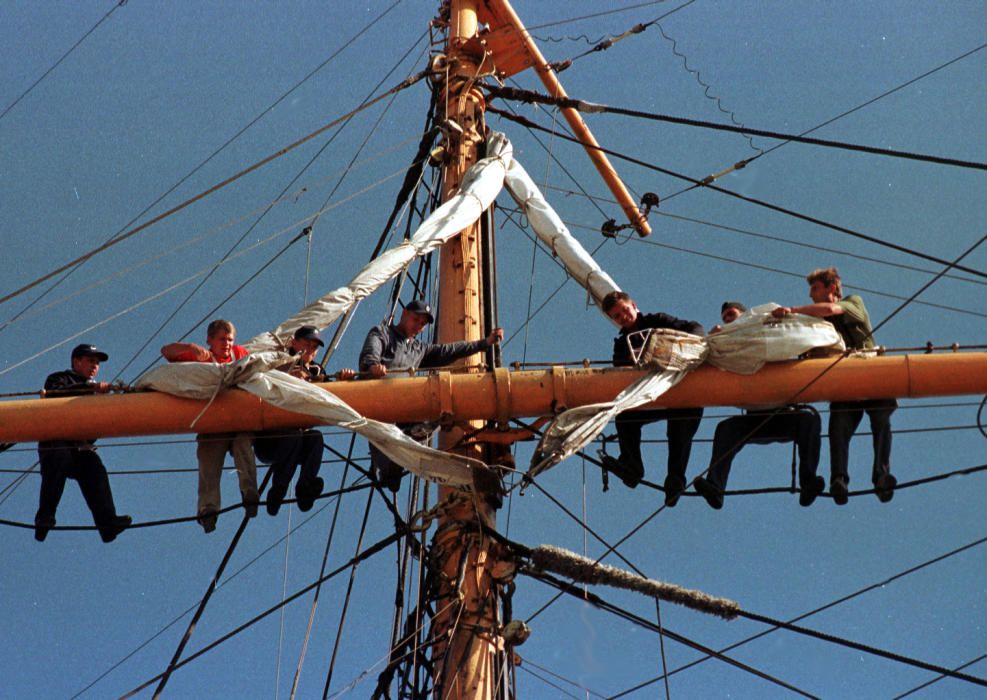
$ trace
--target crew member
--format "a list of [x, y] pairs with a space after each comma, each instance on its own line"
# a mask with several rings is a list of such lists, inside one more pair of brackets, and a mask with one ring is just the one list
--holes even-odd
[[[431, 308], [425, 301], [416, 299], [405, 305], [398, 324], [382, 323], [370, 330], [364, 342], [359, 358], [359, 370], [375, 378], [382, 378], [392, 371], [446, 366], [457, 360], [486, 350], [503, 339], [503, 330], [495, 327], [486, 338], [474, 341], [463, 341], [440, 344], [423, 342], [416, 337], [428, 324], [434, 321]], [[370, 450], [372, 467], [375, 477], [392, 492], [398, 492], [404, 472], [403, 468], [395, 464], [371, 443]], [[398, 424], [404, 432], [421, 441], [427, 440], [428, 433], [421, 424]]]
[[[897, 481], [890, 471], [890, 458], [892, 442], [891, 415], [897, 407], [896, 399], [877, 399], [850, 402], [834, 402], [830, 404], [829, 439], [831, 466], [831, 493], [836, 504], [843, 505], [848, 502], [848, 459], [849, 443], [864, 414], [868, 415], [872, 432], [874, 456], [871, 479], [880, 502], [891, 502]], [[862, 298], [856, 294], [843, 297], [841, 278], [835, 267], [814, 270], [807, 277], [812, 304], [794, 307], [780, 307], [771, 312], [777, 317], [795, 313], [824, 318], [833, 324], [842, 337], [848, 350], [869, 350], [875, 347], [870, 319]]]
[[[322, 493], [324, 482], [318, 475], [321, 464], [324, 445], [321, 432], [314, 429], [288, 430], [258, 432], [254, 442], [255, 453], [258, 460], [271, 465], [272, 481], [267, 495], [266, 510], [272, 517], [278, 513], [296, 469], [300, 466], [300, 474], [294, 490], [299, 510], [306, 512], [312, 508], [316, 498]], [[323, 369], [314, 359], [316, 353], [324, 344], [317, 329], [309, 324], [296, 329], [287, 352], [296, 358], [295, 364], [288, 370], [289, 374], [308, 381], [321, 381], [325, 378]], [[355, 374], [350, 368], [339, 371], [339, 379], [350, 379]]]
[[[247, 517], [256, 516], [259, 499], [256, 477], [256, 467], [252, 445], [252, 433], [224, 433], [198, 434], [196, 438], [199, 475], [197, 518], [204, 531], [209, 533], [215, 530], [221, 502], [220, 483], [225, 456], [228, 451], [232, 454], [238, 475], [242, 501]], [[249, 352], [243, 347], [235, 344], [236, 332], [234, 325], [228, 320], [216, 319], [210, 323], [207, 329], [207, 346], [181, 342], [168, 344], [161, 348], [161, 354], [170, 362], [209, 362], [219, 364], [231, 363], [246, 356]]]
[[[56, 523], [55, 516], [67, 478], [76, 479], [104, 543], [110, 543], [133, 522], [129, 515], [117, 515], [106, 469], [96, 451], [93, 440], [53, 440], [38, 442], [41, 477], [39, 507], [35, 517], [35, 539], [43, 542]], [[51, 374], [45, 380], [45, 398], [85, 395], [110, 392], [110, 383], [95, 381], [101, 365], [109, 356], [92, 344], [79, 344], [71, 352], [71, 369]]]
[[[699, 426], [703, 412], [702, 408], [681, 409], [653, 409], [625, 411], [616, 417], [615, 422], [620, 449], [619, 458], [604, 457], [604, 468], [614, 473], [630, 488], [636, 487], [644, 477], [644, 467], [640, 449], [642, 425], [661, 420], [667, 420], [668, 456], [666, 478], [664, 484], [665, 502], [668, 507], [675, 507], [686, 484], [685, 476], [693, 438]], [[613, 364], [617, 367], [634, 365], [633, 352], [639, 351], [645, 340], [642, 335], [631, 335], [638, 331], [649, 329], [670, 329], [704, 336], [703, 326], [697, 322], [684, 320], [664, 313], [642, 314], [633, 299], [625, 292], [614, 291], [605, 296], [602, 302], [602, 309], [621, 329], [613, 343]]]
[[[799, 459], [800, 505], [808, 507], [825, 488], [825, 479], [816, 475], [820, 450], [821, 422], [817, 412], [809, 407], [788, 406], [786, 407], [748, 409], [743, 415], [733, 416], [721, 421], [716, 427], [707, 477], [696, 477], [694, 487], [714, 509], [722, 509], [724, 493], [733, 459], [746, 444], [796, 443]], [[734, 322], [747, 308], [741, 303], [727, 301], [721, 306], [721, 319], [724, 325]], [[717, 332], [723, 328], [718, 323], [710, 332]]]

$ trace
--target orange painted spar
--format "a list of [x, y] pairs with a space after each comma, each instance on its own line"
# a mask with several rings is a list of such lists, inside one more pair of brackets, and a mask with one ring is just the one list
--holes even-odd
[[[502, 0], [488, 0], [479, 8], [481, 20], [489, 23], [491, 30], [486, 42], [493, 55], [494, 63], [498, 71], [506, 75], [511, 75], [530, 66], [535, 70], [551, 96], [559, 98], [568, 98], [567, 93], [514, 10], [509, 3]], [[642, 237], [651, 234], [651, 228], [638, 209], [633, 199], [577, 110], [570, 107], [562, 107], [561, 111], [572, 130], [582, 143], [593, 163], [630, 222]]]
[[[845, 400], [987, 394], [987, 353], [957, 353], [938, 355], [888, 356], [870, 359], [819, 360], [773, 363], [751, 377], [733, 374], [707, 366], [698, 368], [654, 405], [665, 407], [777, 404], [795, 401], [810, 403]], [[443, 418], [501, 420], [550, 414], [559, 408], [608, 401], [644, 373], [634, 369], [556, 369], [512, 372], [504, 370], [481, 374], [452, 374], [445, 372], [423, 377], [332, 383], [325, 386], [365, 416], [389, 422], [436, 420]], [[315, 425], [312, 418], [276, 409], [244, 391], [234, 390], [221, 393], [194, 427], [189, 426], [206, 402], [177, 398], [155, 392], [0, 402], [0, 442], [27, 442], [50, 439], [72, 439], [200, 432], [246, 431]]]

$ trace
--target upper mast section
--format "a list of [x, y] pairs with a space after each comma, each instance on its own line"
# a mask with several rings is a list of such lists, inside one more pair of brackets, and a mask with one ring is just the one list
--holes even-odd
[[[500, 77], [508, 77], [531, 67], [536, 71], [551, 96], [564, 99], [568, 97], [556, 74], [542, 54], [510, 4], [507, 0], [480, 0], [477, 4], [477, 17], [479, 22], [486, 25], [473, 40], [483, 46], [493, 60], [496, 74]], [[631, 224], [642, 237], [651, 234], [651, 228], [591, 132], [576, 109], [564, 107], [560, 109], [570, 127], [583, 144], [590, 158]]]

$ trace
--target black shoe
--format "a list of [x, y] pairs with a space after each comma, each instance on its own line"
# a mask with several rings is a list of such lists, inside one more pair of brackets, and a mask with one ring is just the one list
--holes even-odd
[[807, 507], [813, 503], [818, 495], [824, 491], [825, 487], [825, 482], [824, 478], [820, 476], [816, 476], [814, 480], [801, 485], [800, 488], [799, 502], [800, 506]]
[[42, 542], [46, 539], [49, 531], [55, 526], [56, 522], [54, 518], [43, 518], [35, 517], [35, 525], [34, 536], [37, 541]]
[[620, 459], [605, 454], [602, 458], [604, 468], [616, 476], [628, 487], [633, 489], [637, 487], [643, 478], [644, 474], [643, 466], [637, 465], [630, 465], [626, 462]]
[[[321, 494], [324, 487], [324, 480], [318, 476], [311, 479], [300, 480], [296, 485], [295, 493], [299, 510], [303, 512], [309, 511], [313, 506], [316, 498]], [[391, 489], [396, 491], [398, 489]]]
[[667, 476], [664, 482], [664, 488], [665, 494], [664, 501], [666, 506], [670, 508], [675, 507], [678, 502], [681, 495], [685, 488], [685, 481], [679, 477], [671, 476]]
[[216, 528], [218, 517], [218, 511], [214, 508], [207, 508], [198, 514], [197, 519], [206, 534], [213, 532]]
[[255, 517], [258, 511], [258, 507], [260, 499], [258, 491], [254, 486], [246, 490], [241, 492], [242, 496], [242, 502], [245, 511], [246, 517], [251, 518]]
[[118, 515], [113, 517], [107, 525], [99, 529], [101, 538], [104, 543], [109, 543], [115, 540], [115, 538], [132, 524], [132, 518], [128, 515]]
[[387, 489], [396, 494], [400, 489], [401, 481], [404, 475], [405, 471], [402, 467], [391, 462], [375, 468], [374, 473], [375, 477], [382, 487]]
[[707, 503], [714, 509], [718, 510], [722, 508], [724, 499], [722, 491], [706, 479], [702, 477], [697, 477], [694, 482], [695, 489], [699, 494], [703, 496]]
[[848, 504], [848, 483], [846, 477], [832, 477], [831, 482], [830, 491], [835, 504], [840, 506]]
[[896, 478], [888, 472], [880, 475], [874, 484], [877, 496], [880, 502], [886, 503], [892, 500], [897, 482]]
[[277, 515], [287, 492], [287, 485], [281, 486], [273, 484], [268, 492], [266, 500], [266, 509], [269, 515], [273, 516]]

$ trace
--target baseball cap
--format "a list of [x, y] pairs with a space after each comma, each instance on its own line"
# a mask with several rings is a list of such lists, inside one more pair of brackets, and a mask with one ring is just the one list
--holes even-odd
[[309, 325], [305, 325], [300, 327], [295, 331], [294, 336], [295, 339], [313, 340], [320, 346], [325, 346], [318, 331], [314, 326]]
[[425, 315], [430, 323], [435, 321], [434, 319], [430, 305], [423, 300], [415, 299], [404, 306], [405, 310], [415, 313]]
[[91, 356], [97, 357], [101, 363], [108, 360], [108, 355], [104, 352], [98, 350], [96, 346], [91, 344], [78, 344], [73, 350], [71, 354], [71, 358], [74, 359], [78, 357]]

